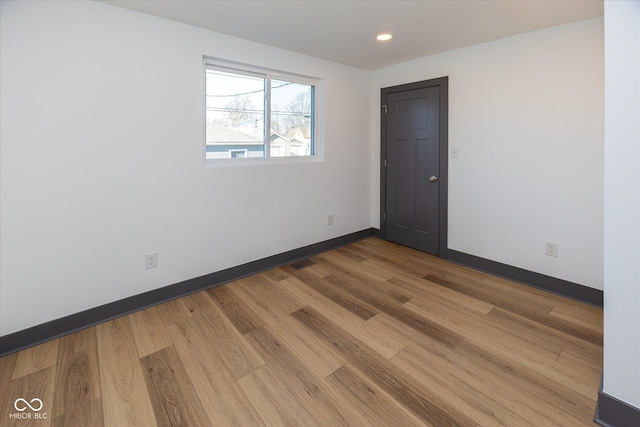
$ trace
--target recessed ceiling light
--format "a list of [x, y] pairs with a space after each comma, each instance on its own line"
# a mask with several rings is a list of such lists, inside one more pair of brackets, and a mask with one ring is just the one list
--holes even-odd
[[386, 41], [391, 39], [393, 35], [385, 33], [383, 34], [379, 34], [376, 38], [377, 40], [382, 41]]

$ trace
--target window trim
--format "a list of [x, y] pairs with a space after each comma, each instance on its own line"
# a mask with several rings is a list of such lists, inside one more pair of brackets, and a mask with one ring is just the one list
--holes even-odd
[[[202, 109], [203, 134], [202, 138], [203, 164], [204, 168], [212, 168], [266, 164], [311, 163], [324, 161], [324, 81], [319, 78], [262, 67], [207, 56], [203, 56]], [[207, 127], [206, 110], [207, 103], [206, 82], [207, 69], [213, 69], [236, 74], [260, 77], [265, 78], [265, 121], [263, 138], [265, 155], [261, 157], [231, 158], [207, 158], [207, 150], [206, 131]], [[274, 79], [309, 85], [313, 87], [311, 100], [312, 104], [311, 124], [312, 142], [310, 149], [312, 153], [308, 156], [290, 156], [274, 157], [270, 156], [271, 104], [271, 83]]]

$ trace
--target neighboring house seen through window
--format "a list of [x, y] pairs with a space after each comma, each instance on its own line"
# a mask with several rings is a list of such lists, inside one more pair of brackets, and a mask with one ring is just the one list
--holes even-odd
[[266, 160], [302, 158], [311, 159], [321, 159], [322, 143], [318, 126], [319, 80], [285, 73], [205, 59], [205, 78], [206, 164], [213, 165], [218, 163], [237, 164], [238, 160], [229, 159]]

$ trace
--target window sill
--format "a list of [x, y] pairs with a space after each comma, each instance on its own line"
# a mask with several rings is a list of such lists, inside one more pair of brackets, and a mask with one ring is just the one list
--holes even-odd
[[208, 159], [204, 161], [204, 169], [211, 169], [231, 167], [258, 166], [271, 165], [282, 165], [303, 164], [324, 162], [324, 158], [322, 156], [316, 155], [315, 156], [303, 157], [297, 157], [263, 158], [252, 158], [218, 159]]

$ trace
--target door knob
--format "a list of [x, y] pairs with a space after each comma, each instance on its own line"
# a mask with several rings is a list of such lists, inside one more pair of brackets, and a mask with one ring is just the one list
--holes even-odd
[[429, 179], [430, 182], [434, 182], [438, 181], [438, 177], [435, 176], [431, 176]]

